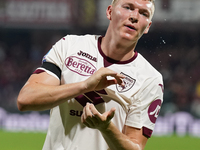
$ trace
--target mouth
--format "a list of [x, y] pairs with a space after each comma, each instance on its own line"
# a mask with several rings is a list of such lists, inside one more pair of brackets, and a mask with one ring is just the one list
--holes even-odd
[[136, 30], [136, 28], [132, 25], [124, 25], [127, 27], [132, 30]]

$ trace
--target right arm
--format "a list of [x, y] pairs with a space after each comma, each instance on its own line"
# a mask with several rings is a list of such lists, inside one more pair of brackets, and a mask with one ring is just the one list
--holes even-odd
[[38, 74], [32, 74], [26, 83], [21, 90], [18, 96], [17, 102], [18, 108], [21, 111], [33, 110], [37, 110], [37, 111], [50, 109], [66, 101], [66, 98], [71, 99], [69, 98], [75, 97], [85, 92], [84, 90], [84, 86], [83, 82], [73, 83], [75, 84], [70, 84], [60, 85], [60, 80], [50, 75], [45, 72]]
[[[50, 109], [64, 102], [69, 99], [70, 99], [87, 92], [96, 90], [100, 90], [109, 86], [113, 84], [118, 84], [123, 85], [121, 78], [124, 78], [124, 76], [106, 68], [102, 68], [97, 71], [94, 74], [84, 81], [75, 83], [69, 84], [60, 85], [60, 80], [50, 75], [45, 72], [38, 74], [33, 74], [28, 80], [24, 86], [21, 90], [18, 96], [17, 102], [18, 108], [21, 111], [34, 110], [38, 110], [37, 111]], [[111, 76], [115, 78], [111, 80], [107, 80], [106, 76]]]

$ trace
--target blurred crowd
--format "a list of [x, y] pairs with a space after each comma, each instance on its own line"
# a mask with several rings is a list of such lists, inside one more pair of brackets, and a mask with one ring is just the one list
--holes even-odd
[[[151, 32], [140, 41], [136, 50], [144, 56], [157, 70], [161, 72], [164, 78], [165, 91], [164, 92], [164, 102], [160, 114], [161, 115], [183, 111], [191, 113], [195, 117], [200, 118], [200, 68], [199, 70], [200, 62], [200, 43], [196, 38], [200, 38], [200, 37], [197, 33], [194, 39], [194, 35], [189, 33], [184, 36], [180, 30], [175, 33], [163, 32], [161, 30], [156, 32]], [[37, 67], [41, 65], [42, 58], [51, 48], [54, 43], [68, 33], [67, 31], [52, 31], [50, 32], [46, 30], [11, 30], [7, 29], [6, 31], [1, 31], [0, 42], [0, 106], [10, 112], [19, 112], [16, 105], [16, 101], [19, 91], [25, 83], [28, 78]]]
[[41, 62], [44, 55], [49, 51], [51, 47], [58, 39], [63, 37], [57, 33], [50, 33], [47, 31], [28, 31], [20, 30], [22, 31], [10, 30], [4, 31], [2, 30], [0, 38], [0, 71], [1, 69], [0, 76], [0, 106], [11, 112], [18, 112], [16, 102], [17, 96], [20, 90], [27, 80], [28, 78], [37, 67], [41, 65]]

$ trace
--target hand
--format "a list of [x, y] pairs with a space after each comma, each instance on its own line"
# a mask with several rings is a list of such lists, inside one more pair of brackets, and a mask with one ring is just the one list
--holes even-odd
[[109, 125], [111, 120], [114, 117], [115, 111], [117, 109], [113, 108], [109, 111], [106, 112], [102, 114], [98, 112], [98, 111], [93, 104], [87, 103], [83, 110], [83, 113], [81, 117], [81, 122], [85, 125], [90, 128], [97, 129], [101, 131], [103, 131], [107, 129]]
[[[90, 91], [101, 90], [113, 84], [118, 84], [122, 86], [124, 86], [124, 84], [122, 80], [122, 79], [126, 77], [125, 76], [109, 69], [107, 68], [101, 68], [97, 71], [91, 76], [86, 80], [84, 81], [85, 83], [85, 87], [88, 92]], [[115, 78], [110, 80], [109, 79], [108, 81], [107, 76], [111, 76]]]

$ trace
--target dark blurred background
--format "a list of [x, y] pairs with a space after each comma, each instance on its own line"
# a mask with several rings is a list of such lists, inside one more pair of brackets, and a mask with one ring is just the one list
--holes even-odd
[[[54, 43], [67, 34], [99, 34], [104, 35], [109, 22], [106, 17], [106, 9], [112, 0], [1, 0], [0, 3], [0, 88], [0, 107], [9, 113], [20, 113], [17, 108], [16, 101], [19, 91], [32, 73], [37, 67], [41, 65], [41, 61], [43, 57], [50, 49]], [[186, 112], [196, 119], [200, 118], [200, 27], [200, 0], [156, 0], [156, 9], [152, 25], [149, 33], [141, 38], [136, 49], [140, 53], [163, 75], [165, 88], [164, 97], [164, 102], [160, 114], [161, 117], [169, 114], [173, 114], [179, 112]]]

